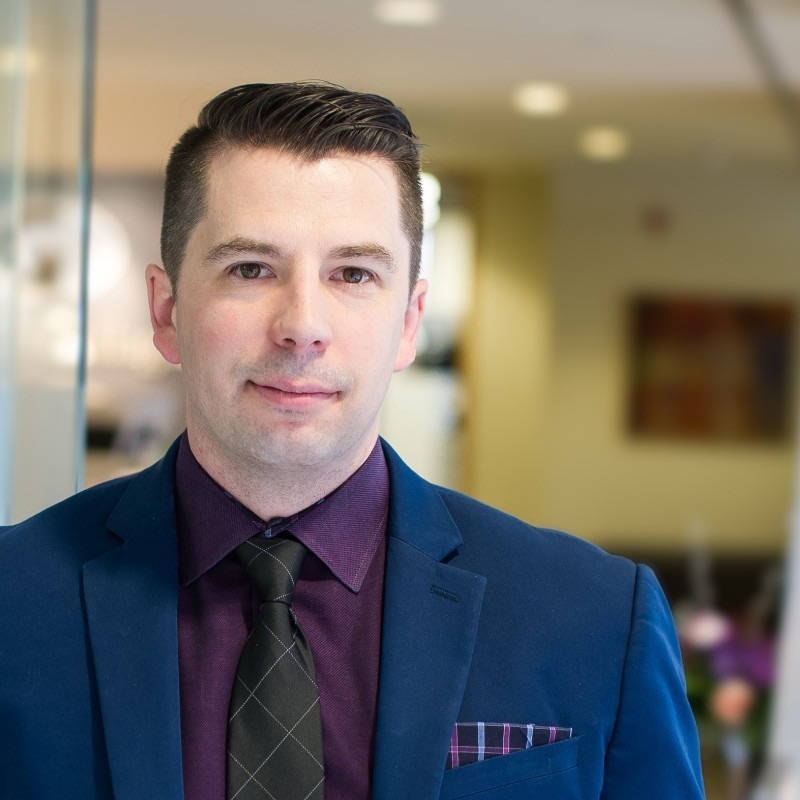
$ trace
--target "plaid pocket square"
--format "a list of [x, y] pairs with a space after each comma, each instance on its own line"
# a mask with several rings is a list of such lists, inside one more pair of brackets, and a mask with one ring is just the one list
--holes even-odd
[[572, 728], [527, 724], [472, 722], [474, 723], [457, 723], [452, 731], [446, 769], [452, 769], [498, 756], [505, 755], [542, 745], [550, 744], [571, 738]]

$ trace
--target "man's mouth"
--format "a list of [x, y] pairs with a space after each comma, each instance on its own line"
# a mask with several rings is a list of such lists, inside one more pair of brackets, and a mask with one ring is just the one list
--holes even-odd
[[325, 385], [311, 381], [285, 380], [271, 380], [261, 383], [251, 381], [251, 384], [259, 395], [271, 405], [290, 410], [311, 410], [337, 398], [339, 391]]

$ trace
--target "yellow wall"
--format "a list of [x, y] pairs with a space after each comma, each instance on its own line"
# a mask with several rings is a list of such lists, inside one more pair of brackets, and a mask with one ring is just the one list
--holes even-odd
[[[467, 363], [472, 394], [469, 415], [471, 466], [469, 492], [533, 522], [567, 529], [617, 550], [685, 549], [692, 534], [702, 533], [717, 551], [772, 551], [782, 549], [791, 500], [795, 455], [792, 440], [777, 445], [668, 443], [631, 439], [624, 428], [626, 302], [636, 291], [695, 292], [722, 296], [800, 299], [800, 183], [795, 176], [766, 172], [677, 172], [667, 167], [645, 171], [595, 165], [558, 173], [549, 181], [534, 176], [490, 177], [484, 183], [478, 210], [479, 249], [476, 307]], [[672, 225], [663, 236], [647, 235], [640, 222], [644, 206], [655, 201], [671, 211]]]
[[549, 216], [549, 192], [545, 180], [535, 174], [487, 175], [478, 186], [477, 218], [476, 297], [469, 333], [466, 364], [469, 400], [467, 423], [467, 490], [483, 500], [522, 517], [532, 519], [537, 508], [535, 496], [542, 479], [540, 472], [542, 429], [546, 422], [546, 386], [541, 377], [548, 372], [549, 344], [549, 293], [547, 277], [548, 258], [545, 245]]

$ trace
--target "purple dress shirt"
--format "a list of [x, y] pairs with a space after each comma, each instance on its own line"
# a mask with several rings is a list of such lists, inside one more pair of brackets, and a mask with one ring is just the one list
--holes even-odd
[[[293, 609], [312, 649], [319, 687], [323, 735], [326, 800], [366, 800], [370, 798], [377, 701], [389, 483], [387, 467], [379, 442], [366, 461], [346, 482], [320, 502], [286, 523], [272, 526], [273, 535], [287, 529], [309, 549], [294, 595]], [[260, 597], [234, 552], [238, 544], [269, 527], [217, 484], [195, 460], [185, 433], [180, 444], [176, 470], [176, 484], [180, 577], [178, 616], [179, 665], [184, 792], [187, 800], [225, 800], [226, 741], [229, 700], [239, 656], [260, 605]]]

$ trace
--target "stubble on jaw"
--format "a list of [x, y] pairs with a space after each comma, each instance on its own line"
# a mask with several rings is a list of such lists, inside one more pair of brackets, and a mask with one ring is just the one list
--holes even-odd
[[374, 419], [364, 420], [362, 425], [349, 425], [342, 419], [324, 419], [318, 423], [306, 412], [289, 409], [271, 409], [272, 421], [265, 415], [259, 420], [259, 400], [253, 381], [269, 383], [270, 378], [307, 380], [337, 387], [338, 396], [331, 403], [346, 402], [355, 380], [349, 373], [315, 362], [315, 358], [299, 358], [290, 354], [276, 353], [263, 363], [239, 362], [234, 368], [237, 390], [227, 409], [211, 406], [188, 388], [187, 429], [194, 456], [223, 488], [262, 518], [290, 515], [310, 505], [343, 483], [369, 457], [378, 435], [380, 405], [375, 409]]

